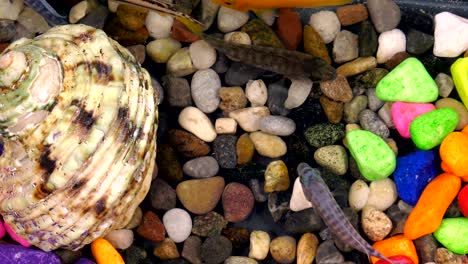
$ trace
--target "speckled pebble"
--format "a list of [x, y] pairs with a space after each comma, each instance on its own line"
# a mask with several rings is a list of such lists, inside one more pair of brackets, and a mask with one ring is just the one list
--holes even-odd
[[265, 116], [260, 119], [259, 123], [259, 127], [261, 131], [269, 134], [280, 136], [288, 136], [295, 132], [296, 128], [296, 126], [295, 122], [291, 119], [286, 117], [280, 116]]
[[210, 69], [200, 70], [195, 73], [192, 78], [191, 85], [191, 92], [193, 100], [195, 104], [202, 112], [207, 113], [211, 113], [215, 111], [218, 107], [220, 103], [220, 98], [218, 94], [221, 87], [221, 81], [218, 74], [214, 70]]
[[210, 156], [206, 156], [204, 157], [200, 157], [187, 161], [183, 166], [183, 172], [188, 175], [195, 178], [207, 178], [215, 176], [218, 173], [219, 167], [218, 163], [215, 158], [214, 158]]
[[214, 141], [213, 148], [215, 155], [216, 160], [218, 161], [219, 167], [224, 168], [235, 168], [237, 164], [236, 147], [237, 137], [233, 135], [219, 135]]
[[361, 219], [361, 223], [363, 230], [367, 237], [373, 241], [379, 241], [385, 238], [389, 234], [393, 227], [392, 222], [384, 213], [371, 207], [366, 207], [362, 210]]
[[366, 95], [362, 95], [354, 97], [350, 102], [349, 102], [344, 105], [344, 120], [348, 123], [358, 123], [360, 113], [365, 109], [366, 109], [368, 103], [368, 99]]
[[389, 129], [388, 128], [385, 124], [378, 116], [376, 113], [370, 110], [367, 109], [362, 111], [359, 115], [360, 124], [364, 129], [369, 131], [383, 138], [385, 138], [389, 137], [390, 133]]
[[329, 146], [321, 147], [315, 151], [314, 156], [315, 161], [321, 166], [325, 168], [338, 175], [343, 175], [347, 172], [348, 166], [348, 158], [347, 153], [344, 147], [339, 145], [331, 145]]

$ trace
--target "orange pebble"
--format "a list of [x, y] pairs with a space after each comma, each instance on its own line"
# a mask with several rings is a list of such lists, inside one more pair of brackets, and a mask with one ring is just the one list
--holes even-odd
[[[447, 166], [446, 171], [447, 170], [459, 177], [463, 177], [468, 175], [468, 134], [463, 133], [459, 132], [452, 132], [444, 139], [440, 147], [440, 155], [443, 162]], [[467, 126], [463, 129], [466, 130]]]
[[[402, 235], [397, 235], [387, 239], [379, 241], [373, 244], [373, 246], [375, 249], [386, 257], [390, 257], [400, 255], [406, 256], [410, 258], [415, 264], [419, 264], [419, 261], [415, 246], [414, 246], [413, 242]], [[371, 258], [373, 264], [375, 264], [379, 259], [375, 257]]]
[[462, 130], [461, 132], [467, 135], [468, 135], [468, 125], [466, 125]]
[[116, 249], [111, 245], [111, 243], [106, 240], [102, 238], [98, 238], [92, 242], [91, 247], [92, 254], [96, 260], [97, 264], [125, 264], [124, 260], [123, 259]]
[[443, 217], [446, 211], [459, 192], [461, 187], [461, 178], [448, 173], [443, 173], [435, 178], [426, 186], [417, 203], [407, 219], [404, 229], [404, 236], [409, 239], [413, 240], [428, 234], [432, 233], [438, 229], [443, 219]]
[[444, 172], [448, 173], [452, 173], [449, 167], [445, 162], [441, 162], [441, 167]]

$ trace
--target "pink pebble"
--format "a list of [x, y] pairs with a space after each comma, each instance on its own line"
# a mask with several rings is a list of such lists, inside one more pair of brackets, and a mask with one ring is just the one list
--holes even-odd
[[5, 222], [4, 225], [5, 229], [13, 240], [14, 240], [20, 244], [25, 247], [30, 247], [31, 245], [23, 238], [16, 234], [14, 230]]
[[4, 222], [0, 221], [0, 239], [1, 239], [5, 236], [6, 232], [5, 227], [4, 229], [3, 223]]
[[396, 102], [392, 104], [392, 117], [396, 128], [402, 137], [406, 138], [410, 138], [410, 125], [413, 120], [417, 117], [425, 113], [435, 110], [435, 105], [428, 103], [414, 103]]

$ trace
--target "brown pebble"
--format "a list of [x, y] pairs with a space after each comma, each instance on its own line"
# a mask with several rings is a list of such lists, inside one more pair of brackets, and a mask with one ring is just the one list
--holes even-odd
[[340, 21], [341, 25], [346, 26], [352, 25], [363, 21], [367, 19], [368, 19], [368, 12], [366, 6], [362, 4], [356, 4], [354, 5], [350, 5], [341, 7], [336, 10], [336, 13]]
[[176, 191], [178, 198], [187, 210], [195, 214], [205, 214], [209, 212], [215, 208], [223, 192], [225, 185], [224, 178], [217, 176], [211, 178], [201, 179], [187, 180], [182, 182], [177, 186]]
[[319, 243], [318, 239], [314, 234], [310, 233], [307, 233], [303, 234], [298, 243], [297, 250], [297, 264], [311, 264], [316, 256], [316, 252], [318, 247], [318, 243]]
[[287, 263], [285, 264], [291, 263], [294, 261], [296, 254], [296, 241], [293, 237], [289, 236], [281, 236], [272, 240], [270, 246], [270, 252], [274, 260], [280, 263]]
[[117, 9], [116, 14], [119, 19], [120, 22], [124, 28], [130, 30], [134, 31], [138, 29], [143, 27], [145, 24], [145, 20], [148, 13], [148, 10], [144, 8], [137, 7], [132, 5], [120, 4]]
[[123, 26], [120, 22], [118, 17], [114, 17], [107, 22], [104, 27], [104, 31], [112, 38], [124, 46], [130, 46], [140, 44], [144, 44], [148, 38], [149, 34], [148, 30], [144, 26], [135, 30], [129, 30], [123, 27]]
[[302, 38], [302, 25], [300, 17], [298, 13], [294, 10], [290, 8], [281, 8], [279, 11], [279, 16], [277, 22], [278, 28], [277, 32], [279, 37], [282, 41], [286, 48], [290, 50], [296, 50]]
[[361, 57], [349, 62], [342, 65], [336, 69], [337, 73], [346, 77], [348, 77], [356, 75], [370, 70], [377, 67], [377, 61], [375, 57]]
[[226, 186], [222, 195], [222, 202], [224, 213], [224, 217], [227, 221], [235, 223], [245, 220], [250, 214], [254, 206], [254, 197], [252, 191], [246, 186], [239, 183], [233, 182], [226, 185]]
[[193, 33], [181, 22], [177, 19], [175, 19], [172, 28], [171, 33], [171, 37], [176, 40], [182, 42], [187, 42], [191, 43], [201, 39], [200, 38], [200, 37]]
[[344, 107], [344, 103], [340, 102], [334, 101], [325, 96], [321, 96], [319, 100], [322, 107], [329, 122], [334, 123], [338, 123], [342, 120]]
[[240, 87], [223, 87], [219, 89], [219, 96], [221, 100], [219, 107], [222, 110], [226, 113], [227, 113], [240, 109], [245, 108], [247, 104], [247, 98], [245, 94], [243, 89]]
[[248, 230], [248, 229], [240, 227], [230, 227], [222, 230], [222, 234], [230, 240], [235, 248], [240, 248], [246, 246], [249, 242], [250, 238], [250, 234]]
[[202, 264], [201, 255], [201, 248], [202, 242], [200, 238], [196, 236], [189, 236], [185, 241], [183, 247], [182, 253], [182, 257], [192, 264]]
[[437, 264], [466, 264], [463, 261], [463, 256], [458, 255], [452, 252], [445, 248], [438, 248], [435, 253], [434, 260]]
[[404, 51], [402, 52], [397, 53], [385, 63], [385, 68], [390, 71], [394, 69], [396, 67], [403, 61], [410, 57], [412, 57], [411, 55]]
[[169, 138], [168, 136], [169, 142], [179, 153], [188, 158], [192, 158], [204, 156], [210, 153], [210, 149], [209, 145], [194, 135], [188, 132], [181, 130], [177, 129], [173, 129], [168, 132]]
[[285, 191], [289, 189], [290, 183], [288, 169], [285, 163], [281, 159], [276, 161], [272, 161], [267, 167], [265, 171], [265, 180], [264, 191], [267, 193], [277, 192], [281, 191]]
[[148, 240], [150, 240], [156, 242], [163, 241], [165, 237], [165, 229], [163, 224], [158, 216], [154, 213], [150, 211], [148, 211], [143, 215], [143, 219], [141, 224], [140, 225], [136, 230], [139, 235]]
[[183, 180], [183, 171], [176, 152], [170, 145], [166, 144], [159, 144], [157, 151], [157, 156], [156, 160], [158, 165], [158, 172], [160, 177], [171, 183], [177, 183]]
[[0, 53], [4, 51], [10, 44], [11, 43], [0, 43]]
[[135, 45], [127, 47], [126, 47], [132, 54], [138, 62], [138, 63], [143, 64], [144, 60], [145, 62], [146, 54], [146, 49], [144, 45], [138, 44], [140, 45]]
[[180, 257], [179, 253], [176, 245], [174, 241], [169, 238], [166, 238], [161, 242], [157, 244], [153, 252], [154, 255], [162, 260], [175, 259]]
[[249, 163], [252, 159], [255, 152], [255, 147], [248, 133], [244, 133], [244, 134], [240, 136], [236, 144], [237, 164], [241, 165]]
[[324, 95], [333, 100], [346, 103], [352, 100], [353, 96], [352, 90], [346, 78], [347, 77], [341, 76], [343, 75], [339, 75], [333, 80], [320, 82], [320, 88]]
[[362, 212], [361, 218], [361, 222], [363, 230], [367, 237], [373, 241], [379, 241], [383, 239], [391, 232], [393, 227], [392, 222], [386, 214], [372, 207], [365, 207]]
[[327, 49], [326, 45], [320, 35], [316, 32], [312, 26], [306, 25], [304, 28], [303, 39], [304, 37], [304, 51], [309, 54], [315, 57], [319, 57], [326, 61], [329, 64], [331, 64], [331, 58]]

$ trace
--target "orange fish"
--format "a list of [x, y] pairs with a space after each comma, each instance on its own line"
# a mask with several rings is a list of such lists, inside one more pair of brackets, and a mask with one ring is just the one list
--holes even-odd
[[213, 2], [221, 5], [227, 7], [241, 11], [256, 10], [262, 9], [281, 8], [292, 8], [296, 7], [299, 8], [306, 8], [326, 6], [331, 6], [342, 5], [347, 4], [352, 2], [352, 0], [212, 0]]

